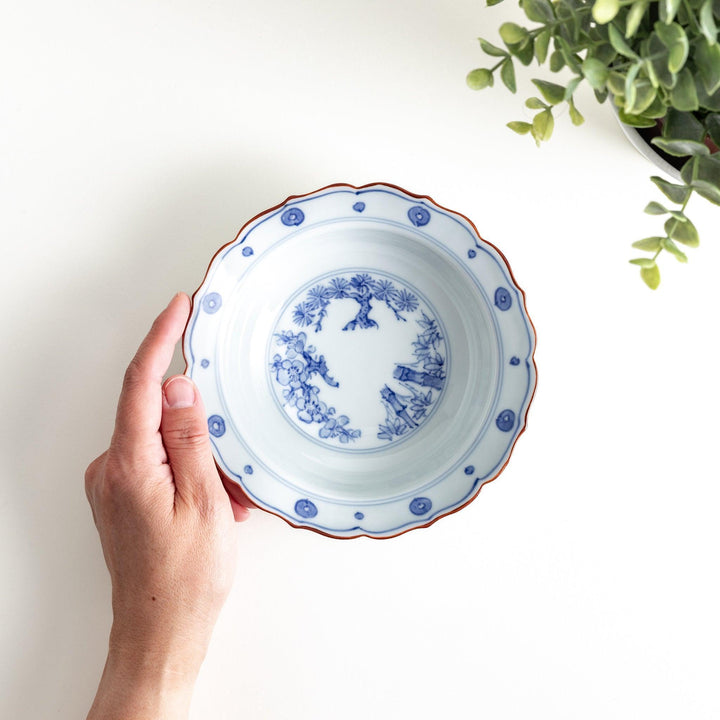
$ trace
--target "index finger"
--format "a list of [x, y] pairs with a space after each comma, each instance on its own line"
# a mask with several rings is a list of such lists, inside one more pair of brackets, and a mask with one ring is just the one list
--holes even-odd
[[117, 411], [115, 431], [121, 436], [142, 441], [150, 441], [159, 431], [162, 413], [162, 381], [172, 359], [175, 346], [181, 337], [190, 312], [190, 299], [183, 293], [178, 293], [156, 319], [126, 371]]

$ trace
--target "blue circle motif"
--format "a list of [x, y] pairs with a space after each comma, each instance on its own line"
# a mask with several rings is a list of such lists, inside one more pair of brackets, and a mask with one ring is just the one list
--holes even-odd
[[210, 362], [208, 359], [202, 359], [200, 364], [202, 368], [206, 368], [209, 366]]
[[216, 292], [212, 292], [205, 295], [202, 300], [202, 307], [205, 312], [209, 314], [213, 314], [217, 312], [222, 305], [222, 298], [220, 294]]
[[469, 249], [467, 253], [468, 257], [468, 258], [472, 259], [476, 257], [477, 253], [474, 249]]
[[297, 501], [294, 508], [297, 515], [304, 518], [309, 519], [315, 517], [318, 513], [317, 507], [308, 499], [302, 499]]
[[515, 424], [515, 414], [511, 409], [506, 409], [497, 416], [496, 420], [496, 424], [499, 429], [504, 432], [508, 432], [511, 431]]
[[254, 252], [252, 247], [248, 246], [245, 246], [242, 251], [242, 255], [246, 257], [252, 256]]
[[516, 366], [520, 364], [520, 358], [516, 356], [513, 356], [510, 360], [510, 365]]
[[254, 470], [252, 466], [248, 464], [249, 465], [245, 465], [243, 470], [245, 474], [249, 475], [253, 475]]
[[412, 500], [409, 506], [410, 512], [417, 516], [423, 515], [427, 513], [431, 510], [432, 506], [432, 502], [429, 498], [423, 497], [419, 497]]
[[507, 311], [512, 305], [512, 297], [510, 293], [506, 288], [502, 287], [498, 287], [495, 292], [494, 299], [495, 305], [502, 311]]
[[352, 206], [353, 210], [359, 213], [363, 212], [366, 206], [364, 202], [360, 201], [358, 201]]
[[419, 206], [413, 206], [408, 212], [409, 219], [414, 226], [419, 227], [426, 226], [429, 222], [431, 217], [429, 211], [423, 207]]
[[354, 518], [358, 520], [363, 520], [365, 516], [364, 515], [362, 512], [357, 512], [354, 514]]
[[282, 223], [287, 226], [298, 226], [304, 221], [305, 217], [303, 211], [298, 208], [288, 208], [282, 213], [281, 218]]
[[470, 475], [474, 474], [475, 470], [474, 466], [472, 465], [468, 465], [470, 466], [465, 467], [464, 471], [466, 475]]
[[216, 437], [220, 437], [224, 434], [226, 430], [225, 421], [221, 416], [217, 415], [213, 415], [208, 418], [208, 426], [210, 434]]

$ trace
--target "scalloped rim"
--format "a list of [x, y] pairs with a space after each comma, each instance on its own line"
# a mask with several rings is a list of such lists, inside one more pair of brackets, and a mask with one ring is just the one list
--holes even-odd
[[293, 523], [290, 519], [279, 513], [260, 506], [248, 498], [238, 483], [227, 475], [215, 460], [216, 467], [224, 483], [229, 484], [240, 491], [247, 507], [259, 509], [281, 519], [293, 528], [308, 530], [332, 539], [350, 540], [365, 537], [377, 540], [387, 540], [418, 529], [428, 528], [439, 520], [463, 509], [476, 499], [484, 487], [496, 479], [504, 470], [509, 462], [519, 437], [524, 433], [527, 427], [527, 418], [537, 387], [537, 366], [535, 360], [535, 354], [537, 343], [537, 333], [533, 322], [527, 310], [526, 294], [517, 282], [507, 259], [500, 249], [481, 235], [473, 222], [464, 214], [437, 203], [431, 196], [413, 193], [395, 184], [383, 182], [373, 182], [358, 186], [347, 183], [333, 183], [307, 193], [288, 196], [284, 201], [264, 210], [245, 222], [232, 240], [218, 248], [210, 260], [202, 280], [191, 296], [192, 308], [182, 338], [182, 351], [185, 364], [184, 374], [188, 373], [189, 365], [185, 342], [186, 336], [192, 318], [198, 293], [202, 290], [214, 261], [220, 253], [237, 241], [244, 231], [258, 219], [281, 208], [291, 202], [335, 188], [346, 188], [353, 191], [366, 190], [375, 187], [391, 188], [417, 200], [426, 200], [441, 209], [464, 219], [473, 230], [479, 240], [494, 250], [502, 260], [515, 287], [521, 295], [525, 317], [527, 318], [532, 336], [532, 351], [530, 357], [533, 369], [534, 379], [520, 428], [508, 452], [506, 460], [497, 470], [493, 476], [482, 482], [474, 493], [462, 504], [439, 514], [426, 523], [412, 526], [390, 535], [377, 535], [365, 533], [354, 535], [336, 535], [311, 526]]

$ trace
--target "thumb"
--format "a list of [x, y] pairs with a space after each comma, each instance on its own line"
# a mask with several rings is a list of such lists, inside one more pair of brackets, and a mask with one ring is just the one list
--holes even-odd
[[163, 406], [160, 430], [176, 486], [176, 491], [182, 498], [206, 504], [222, 487], [212, 453], [204, 407], [199, 394], [192, 380], [183, 375], [177, 375], [168, 379], [163, 386]]

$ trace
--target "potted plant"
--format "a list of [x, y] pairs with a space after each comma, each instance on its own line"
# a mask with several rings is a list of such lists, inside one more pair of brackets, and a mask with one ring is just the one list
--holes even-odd
[[[697, 230], [684, 211], [693, 192], [720, 206], [720, 48], [717, 25], [720, 20], [720, 0], [520, 0], [520, 5], [532, 25], [528, 27], [505, 21], [498, 29], [504, 48], [480, 38], [481, 49], [494, 60], [490, 67], [472, 70], [467, 77], [468, 87], [478, 90], [493, 85], [497, 74], [510, 92], [516, 93], [516, 64], [528, 66], [535, 60], [554, 74], [563, 71], [571, 79], [562, 83], [533, 78], [539, 94], [526, 100], [526, 106], [536, 112], [531, 122], [515, 121], [507, 124], [515, 133], [531, 135], [538, 145], [552, 136], [555, 107], [566, 103], [572, 123], [578, 126], [585, 121], [575, 104], [574, 95], [581, 82], [587, 82], [601, 104], [610, 96], [621, 122], [636, 129], [680, 171], [674, 182], [654, 174], [651, 179], [665, 198], [648, 203], [644, 212], [664, 218], [663, 232], [634, 242], [633, 247], [650, 254], [629, 261], [640, 268], [641, 277], [650, 288], [656, 289], [661, 281], [657, 258], [664, 252], [684, 263], [688, 259], [681, 246], [695, 247], [700, 243]], [[503, 0], [487, 0], [489, 7]]]

